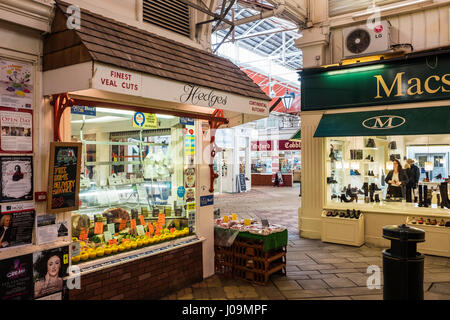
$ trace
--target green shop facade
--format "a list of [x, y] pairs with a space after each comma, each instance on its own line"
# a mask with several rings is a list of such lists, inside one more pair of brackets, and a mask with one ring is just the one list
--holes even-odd
[[[302, 70], [299, 74], [302, 85], [302, 187], [302, 205], [299, 211], [299, 229], [302, 237], [319, 239], [328, 242], [359, 246], [365, 243], [382, 247], [388, 245], [388, 241], [382, 238], [382, 227], [391, 224], [405, 224], [423, 229], [426, 233], [426, 241], [418, 246], [422, 253], [450, 257], [450, 204], [448, 193], [448, 186], [450, 171], [450, 47], [437, 50], [411, 53], [399, 58], [346, 65], [339, 65]], [[401, 165], [400, 174], [393, 168]]]

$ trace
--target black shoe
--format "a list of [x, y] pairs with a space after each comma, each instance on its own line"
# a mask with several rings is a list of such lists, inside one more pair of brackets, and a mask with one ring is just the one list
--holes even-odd
[[377, 194], [375, 194], [375, 202], [379, 203], [380, 201], [379, 195]]
[[334, 184], [339, 183], [332, 177], [327, 177], [327, 184]]
[[341, 218], [345, 217], [345, 212], [341, 212], [339, 215], [340, 219]]
[[332, 217], [335, 217], [339, 215], [340, 214], [336, 211], [335, 211], [332, 213]]
[[331, 200], [332, 199], [338, 198], [338, 195], [334, 194], [332, 194], [331, 196]]
[[445, 208], [450, 209], [450, 200], [448, 197], [448, 186], [447, 182], [442, 182], [439, 187], [441, 196], [441, 208], [447, 207]]
[[445, 227], [450, 227], [450, 221], [448, 221], [445, 223]]
[[373, 184], [374, 191], [381, 191], [381, 189], [376, 185], [378, 184], [374, 183]]
[[[369, 155], [364, 159], [370, 161], [371, 160], [371, 156]], [[372, 157], [372, 159], [373, 159], [373, 158]]]
[[357, 175], [362, 175], [357, 171], [359, 170], [354, 170], [354, 174]]
[[352, 200], [348, 200], [345, 195], [346, 194], [341, 194], [340, 198], [340, 202], [352, 202]]
[[326, 215], [328, 217], [332, 215], [332, 212], [330, 211], [328, 211]]
[[370, 160], [372, 162], [374, 162], [374, 160], [372, 156]]
[[438, 179], [442, 179], [442, 174], [439, 174], [434, 178]]
[[351, 214], [349, 209], [347, 209], [347, 211], [345, 215], [345, 218], [349, 218]]

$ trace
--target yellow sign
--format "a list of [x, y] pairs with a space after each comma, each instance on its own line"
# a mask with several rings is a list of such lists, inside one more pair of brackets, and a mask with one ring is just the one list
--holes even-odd
[[133, 127], [143, 129], [157, 129], [158, 127], [158, 120], [155, 114], [144, 113], [140, 112], [136, 112], [133, 117], [132, 122]]
[[187, 206], [187, 210], [192, 211], [190, 210], [194, 210], [196, 209], [196, 205], [195, 202], [191, 202], [193, 203], [188, 203]]

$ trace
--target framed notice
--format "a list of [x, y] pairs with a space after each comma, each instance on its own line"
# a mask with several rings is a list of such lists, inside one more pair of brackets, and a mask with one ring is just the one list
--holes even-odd
[[33, 132], [32, 128], [33, 118], [32, 110], [21, 109], [16, 111], [9, 108], [0, 107], [0, 125], [1, 129], [0, 144], [0, 153], [33, 153]]
[[31, 253], [27, 255], [19, 256], [3, 260], [0, 261], [0, 300], [31, 300], [33, 296], [33, 257]]
[[0, 202], [13, 202], [33, 200], [33, 160], [32, 156], [0, 156], [0, 165], [1, 169], [0, 182], [1, 185]]
[[82, 143], [57, 142], [52, 142], [50, 150], [49, 182], [48, 187], [48, 197], [47, 208], [48, 212], [53, 213], [78, 210], [79, 206], [80, 169], [81, 165], [81, 153]]

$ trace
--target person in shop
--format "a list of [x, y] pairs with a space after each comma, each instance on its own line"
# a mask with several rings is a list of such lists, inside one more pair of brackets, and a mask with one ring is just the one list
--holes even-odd
[[61, 265], [62, 261], [61, 256], [52, 251], [44, 253], [36, 262], [35, 265], [35, 270], [37, 270], [41, 278], [40, 280], [35, 283], [34, 296], [36, 298], [48, 295], [57, 292], [61, 291], [63, 289], [62, 270]]
[[397, 159], [393, 159], [393, 170], [389, 171], [384, 182], [388, 183], [388, 187], [387, 194], [392, 198], [403, 198], [403, 193], [402, 189], [405, 188], [409, 181], [408, 176], [406, 172], [402, 167], [401, 163]]
[[417, 188], [420, 177], [420, 169], [414, 163], [416, 162], [412, 159], [407, 159], [406, 162], [409, 168], [405, 168], [408, 178], [408, 182], [406, 185], [406, 201], [409, 202], [413, 202], [412, 199], [413, 199], [412, 195], [415, 189]]
[[9, 245], [11, 230], [10, 225], [11, 227], [11, 219], [12, 221], [11, 215], [3, 215], [0, 220], [0, 248], [6, 247]]

